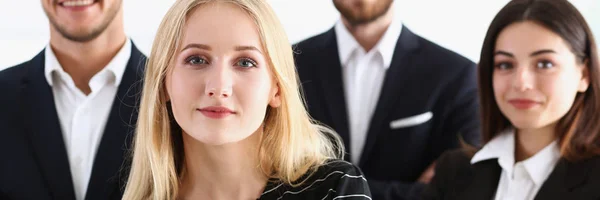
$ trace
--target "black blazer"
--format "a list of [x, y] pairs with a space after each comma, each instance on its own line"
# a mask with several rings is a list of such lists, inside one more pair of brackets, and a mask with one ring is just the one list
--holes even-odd
[[[459, 132], [466, 142], [477, 145], [479, 140], [479, 125], [476, 74], [475, 64], [467, 59], [414, 34], [404, 26], [396, 45], [391, 65], [387, 71], [379, 99], [369, 127], [363, 152], [349, 152], [349, 154], [361, 153], [361, 159], [358, 163], [368, 180], [374, 199], [380, 200], [417, 198], [423, 185], [415, 183], [424, 170], [446, 150], [459, 146]], [[315, 119], [333, 128], [342, 138], [345, 146], [349, 147], [350, 138], [341, 66], [339, 59], [335, 32], [333, 28], [326, 32], [303, 41], [295, 45], [295, 59], [310, 114]], [[413, 126], [393, 129], [389, 126], [392, 121], [422, 114], [432, 112], [434, 117], [424, 123]], [[351, 158], [346, 154], [346, 161]]]
[[[51, 88], [45, 79], [44, 72], [45, 55], [43, 51], [31, 60], [0, 72], [0, 157], [3, 161], [0, 165], [0, 199], [30, 199], [43, 200], [47, 199], [66, 200], [76, 199], [69, 166], [68, 159]], [[131, 56], [129, 60], [110, 112], [109, 117], [94, 162], [85, 199], [121, 199], [124, 187], [124, 180], [129, 171], [120, 171], [128, 150], [137, 116], [135, 107], [140, 99], [136, 96], [141, 90], [141, 78], [146, 57], [132, 44]]]
[[[472, 165], [470, 163], [471, 156], [464, 150], [454, 150], [446, 153], [439, 159], [436, 168], [436, 173], [430, 185], [424, 190], [423, 199], [426, 200], [471, 200], [494, 199], [502, 170], [498, 163], [497, 159], [492, 159], [479, 162]], [[534, 200], [564, 200], [568, 199], [585, 200], [596, 200], [600, 199], [600, 155], [586, 160], [578, 162], [571, 162], [561, 159], [535, 196]]]

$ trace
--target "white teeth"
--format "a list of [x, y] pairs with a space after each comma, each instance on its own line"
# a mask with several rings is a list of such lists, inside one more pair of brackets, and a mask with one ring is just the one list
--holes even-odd
[[65, 6], [86, 6], [90, 5], [94, 3], [94, 0], [75, 0], [73, 1], [66, 1], [62, 3], [64, 7]]

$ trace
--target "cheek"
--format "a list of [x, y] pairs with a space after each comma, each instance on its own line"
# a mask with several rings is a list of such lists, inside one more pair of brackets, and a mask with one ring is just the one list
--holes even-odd
[[189, 72], [182, 70], [174, 69], [170, 77], [167, 78], [167, 89], [169, 96], [174, 108], [176, 108], [180, 111], [180, 109], [187, 109], [191, 106], [194, 106], [194, 104], [198, 99], [202, 92], [201, 84], [199, 84], [201, 79], [197, 73], [193, 72]]
[[242, 106], [245, 111], [245, 118], [248, 119], [260, 121], [262, 122], [264, 118], [266, 109], [269, 103], [272, 86], [272, 84], [270, 80], [270, 76], [266, 75], [261, 75], [255, 74], [251, 76], [240, 76], [240, 80], [236, 81], [235, 89], [238, 93], [233, 95], [236, 96], [236, 101]]
[[498, 103], [501, 103], [502, 98], [507, 90], [510, 86], [509, 76], [497, 74], [495, 73], [492, 77], [492, 85], [493, 93], [495, 98]]
[[548, 99], [548, 103], [552, 112], [556, 112], [560, 114], [564, 114], [569, 110], [573, 103], [577, 93], [577, 88], [579, 81], [577, 75], [573, 74], [561, 74], [563, 75], [549, 76], [540, 78], [539, 88], [545, 95]]

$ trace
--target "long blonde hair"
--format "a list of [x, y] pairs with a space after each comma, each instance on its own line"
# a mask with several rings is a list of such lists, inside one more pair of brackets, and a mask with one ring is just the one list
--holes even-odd
[[249, 14], [255, 22], [259, 32], [263, 49], [265, 49], [270, 70], [279, 89], [282, 105], [276, 108], [268, 107], [264, 122], [264, 130], [261, 136], [258, 159], [265, 176], [292, 185], [304, 174], [311, 173], [328, 159], [342, 158], [344, 149], [339, 136], [329, 129], [314, 122], [307, 113], [301, 92], [294, 62], [292, 48], [281, 24], [272, 9], [265, 0], [177, 0], [164, 17], [157, 32], [146, 69], [139, 116], [133, 148], [133, 156], [130, 174], [123, 199], [153, 199], [157, 200], [177, 198], [180, 181], [185, 170], [182, 157], [181, 138], [177, 136], [172, 126], [178, 126], [170, 119], [165, 88], [165, 77], [181, 44], [182, 34], [187, 18], [197, 7], [210, 3], [231, 3], [238, 6]]

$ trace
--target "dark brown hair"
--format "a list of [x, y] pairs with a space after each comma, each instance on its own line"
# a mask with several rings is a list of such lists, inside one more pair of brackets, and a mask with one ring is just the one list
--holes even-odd
[[512, 126], [508, 119], [500, 111], [498, 105], [494, 98], [492, 83], [495, 43], [500, 32], [509, 25], [519, 22], [530, 21], [542, 26], [553, 32], [561, 37], [581, 63], [586, 63], [590, 83], [588, 88], [585, 92], [577, 94], [573, 104], [568, 113], [559, 120], [555, 129], [560, 145], [561, 157], [571, 161], [576, 161], [600, 154], [600, 104], [599, 100], [600, 90], [600, 76], [598, 54], [592, 33], [586, 21], [574, 6], [566, 0], [512, 0], [496, 15], [489, 28], [485, 38], [481, 53], [480, 62], [478, 68], [478, 80], [482, 119], [482, 131], [484, 144], [488, 142], [496, 135]]

